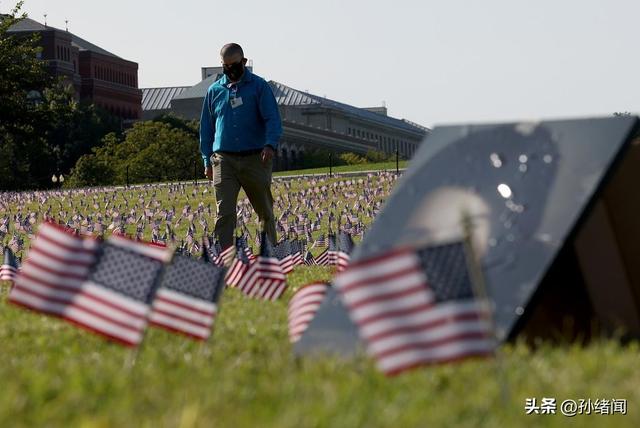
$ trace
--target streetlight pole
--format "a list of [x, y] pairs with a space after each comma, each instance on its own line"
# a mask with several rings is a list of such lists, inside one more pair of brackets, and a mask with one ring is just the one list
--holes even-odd
[[332, 177], [332, 163], [333, 153], [329, 153], [329, 176]]
[[399, 172], [399, 149], [397, 145], [396, 146], [396, 173], [398, 176]]

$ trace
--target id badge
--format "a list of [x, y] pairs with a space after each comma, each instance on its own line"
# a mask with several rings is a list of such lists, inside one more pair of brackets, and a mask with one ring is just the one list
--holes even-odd
[[243, 103], [242, 99], [241, 97], [237, 97], [235, 98], [231, 98], [230, 103], [232, 108], [236, 108], [242, 105]]

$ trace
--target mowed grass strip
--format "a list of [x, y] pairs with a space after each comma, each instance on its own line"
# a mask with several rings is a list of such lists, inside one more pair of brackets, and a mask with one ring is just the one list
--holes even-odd
[[[368, 171], [380, 171], [384, 170], [391, 171], [396, 171], [396, 161], [388, 161], [390, 162], [368, 163], [353, 165], [347, 165], [333, 166], [330, 171], [333, 173], [342, 173]], [[273, 173], [274, 177], [282, 176], [316, 174], [329, 174], [330, 168], [328, 167], [312, 168], [299, 170], [281, 171]], [[399, 161], [397, 166], [401, 169], [406, 168], [409, 162], [406, 160]]]
[[[56, 319], [23, 310], [6, 303], [8, 283], [0, 284], [0, 426], [68, 426], [293, 427], [564, 426], [571, 421], [576, 426], [640, 426], [639, 349], [638, 342], [623, 347], [615, 340], [597, 341], [586, 347], [542, 345], [535, 353], [522, 343], [502, 347], [502, 366], [493, 359], [475, 360], [420, 369], [394, 378], [384, 378], [367, 357], [341, 358], [328, 356], [294, 359], [287, 335], [286, 305], [294, 289], [313, 280], [331, 278], [330, 269], [304, 266], [290, 275], [290, 289], [280, 302], [265, 302], [246, 299], [234, 289], [224, 291], [212, 341], [201, 344], [151, 328], [131, 367], [132, 352]], [[559, 402], [565, 399], [628, 399], [628, 415], [581, 415], [571, 419], [557, 415], [525, 415], [524, 405], [526, 397], [555, 397]], [[498, 383], [500, 369], [505, 382]]]

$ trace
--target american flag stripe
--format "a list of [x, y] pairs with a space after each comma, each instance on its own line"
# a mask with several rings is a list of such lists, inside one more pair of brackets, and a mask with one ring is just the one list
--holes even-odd
[[492, 352], [494, 344], [490, 336], [491, 326], [488, 320], [486, 307], [475, 300], [466, 298], [457, 300], [439, 301], [429, 285], [427, 275], [415, 250], [402, 249], [374, 258], [354, 263], [336, 277], [334, 282], [351, 317], [358, 327], [361, 335], [367, 343], [368, 352], [375, 357], [379, 368], [387, 374], [392, 375], [418, 365], [443, 362], [471, 355], [485, 355]]
[[94, 250], [90, 253], [80, 253], [74, 256], [74, 252], [67, 251], [63, 248], [58, 247], [51, 243], [44, 241], [41, 244], [30, 249], [28, 258], [34, 259], [34, 256], [39, 255], [50, 263], [57, 263], [61, 265], [73, 267], [78, 266], [85, 266], [92, 263], [95, 259]]
[[262, 286], [262, 295], [261, 297], [265, 299], [274, 301], [278, 299], [284, 292], [286, 288], [286, 283], [284, 279], [276, 281], [272, 280], [267, 280]]
[[246, 272], [248, 268], [247, 264], [241, 262], [240, 260], [236, 259], [232, 265], [229, 269], [226, 275], [226, 279], [225, 280], [227, 284], [233, 287], [237, 286], [239, 282]]
[[259, 286], [258, 290], [256, 294], [259, 297], [265, 300], [271, 300], [272, 295], [277, 289], [278, 285], [274, 283], [271, 279], [264, 279]]
[[234, 257], [235, 253], [235, 247], [236, 246], [232, 245], [222, 251], [219, 256], [219, 260], [220, 260], [223, 265], [228, 266], [232, 261]]
[[308, 305], [317, 301], [321, 297], [325, 295], [327, 290], [328, 284], [324, 283], [313, 283], [300, 288], [291, 298], [288, 309], [288, 314], [290, 317], [294, 317], [305, 311]]
[[13, 281], [15, 278], [17, 271], [18, 270], [14, 267], [9, 265], [2, 265], [0, 268], [0, 280]]
[[50, 299], [58, 303], [66, 303], [93, 310], [107, 313], [111, 308], [119, 311], [113, 315], [117, 318], [121, 317], [127, 320], [134, 321], [133, 318], [138, 318], [143, 317], [146, 313], [138, 303], [125, 297], [123, 300], [114, 302], [111, 299], [114, 293], [94, 285], [88, 281], [78, 288], [66, 287], [55, 287], [43, 284], [42, 282], [26, 279], [21, 284], [20, 290], [22, 290], [37, 297], [44, 299]]
[[350, 259], [350, 255], [344, 252], [340, 251], [338, 251], [336, 257], [336, 264], [338, 268], [338, 272], [340, 272], [344, 271], [347, 267], [349, 263]]
[[249, 267], [241, 278], [238, 283], [238, 287], [244, 294], [249, 295], [256, 284], [256, 280], [253, 278], [256, 276], [257, 262], [249, 266]]
[[280, 264], [284, 273], [288, 274], [293, 271], [294, 263], [293, 259], [291, 255], [289, 255], [281, 260], [280, 259]]
[[482, 339], [486, 338], [486, 330], [491, 327], [488, 322], [479, 320], [465, 321], [459, 321], [454, 324], [445, 319], [440, 325], [431, 325], [421, 331], [405, 333], [396, 332], [383, 338], [378, 337], [371, 341], [370, 352], [379, 357], [385, 357], [404, 350], [409, 349], [413, 346], [428, 346], [435, 343], [444, 342], [450, 339], [452, 340], [458, 335], [468, 335], [474, 338]]
[[427, 348], [418, 350], [414, 349], [398, 353], [392, 357], [388, 357], [378, 360], [378, 367], [388, 375], [394, 375], [406, 370], [423, 365], [427, 362], [433, 362], [444, 363], [458, 360], [472, 356], [487, 355], [491, 353], [493, 348], [492, 341], [485, 338], [477, 340], [463, 338], [452, 338], [448, 343], [434, 344]]
[[171, 259], [172, 253], [168, 251], [166, 246], [162, 244], [152, 243], [147, 242], [143, 243], [123, 236], [111, 236], [109, 242], [119, 247], [131, 250], [148, 257], [154, 259], [164, 262], [167, 262]]
[[456, 305], [456, 310], [452, 311], [447, 304], [440, 306], [429, 305], [426, 311], [421, 308], [417, 311], [407, 313], [403, 316], [394, 318], [393, 322], [389, 322], [383, 318], [364, 324], [360, 324], [362, 334], [367, 337], [376, 340], [383, 339], [391, 335], [420, 331], [422, 329], [434, 327], [452, 319], [457, 321], [474, 320], [479, 320], [478, 309], [476, 304], [472, 302], [464, 302]]
[[200, 299], [194, 298], [162, 287], [157, 293], [153, 305], [153, 309], [149, 319], [151, 324], [166, 328], [172, 331], [188, 335], [196, 339], [206, 340], [210, 335], [216, 314], [217, 306], [213, 303], [206, 302]]
[[48, 259], [47, 256], [39, 252], [37, 248], [34, 248], [30, 253], [28, 258], [29, 264], [35, 272], [38, 272], [44, 275], [48, 274], [69, 279], [77, 279], [81, 281], [87, 278], [86, 277], [91, 263], [77, 264], [70, 264], [68, 265], [57, 259]]
[[292, 297], [289, 304], [288, 315], [289, 337], [292, 343], [297, 342], [307, 328], [325, 297], [329, 285], [325, 283], [312, 283], [300, 288]]
[[95, 256], [95, 251], [98, 246], [98, 241], [94, 239], [80, 239], [76, 236], [65, 231], [59, 226], [47, 223], [39, 228], [37, 236], [38, 248], [42, 248], [43, 251], [49, 250], [49, 252], [60, 251], [59, 256], [66, 259], [85, 260], [93, 261]]
[[330, 257], [329, 252], [326, 248], [319, 256], [315, 258], [315, 264], [323, 266], [329, 266], [330, 264]]
[[142, 333], [146, 324], [147, 307], [123, 296], [88, 283], [77, 293], [51, 292], [40, 294], [33, 292], [33, 287], [25, 286], [21, 283], [20, 287], [15, 287], [11, 294], [11, 302], [18, 304], [72, 321], [94, 332], [98, 332], [126, 345], [135, 346], [142, 340]]

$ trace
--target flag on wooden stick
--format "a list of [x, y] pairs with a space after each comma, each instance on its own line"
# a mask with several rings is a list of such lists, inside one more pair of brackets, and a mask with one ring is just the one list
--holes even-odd
[[450, 361], [473, 355], [485, 355], [493, 353], [494, 343], [488, 307], [483, 300], [475, 299], [462, 241], [419, 249], [396, 249], [381, 255], [352, 263], [346, 270], [338, 275], [333, 282], [367, 346], [369, 353], [376, 359], [378, 367], [386, 374], [392, 375], [420, 365]]
[[225, 269], [205, 261], [197, 260], [181, 254], [175, 254], [171, 262], [164, 271], [160, 285], [155, 295], [149, 320], [152, 325], [199, 340], [207, 340], [210, 336], [217, 310], [217, 303], [224, 286], [224, 279]]
[[260, 253], [250, 266], [247, 271], [243, 276], [238, 285], [241, 291], [250, 297], [254, 297], [267, 300], [276, 300], [283, 294], [287, 287], [286, 280], [286, 276], [283, 271], [280, 262], [275, 255], [272, 246], [264, 231], [261, 235], [261, 246]]
[[316, 282], [304, 286], [297, 291], [292, 297], [289, 304], [288, 313], [288, 317], [289, 337], [291, 342], [294, 343], [298, 341], [307, 328], [325, 297], [329, 284], [322, 282]]
[[0, 281], [14, 281], [16, 275], [18, 271], [18, 264], [17, 259], [14, 254], [10, 247], [4, 247], [3, 258], [3, 262], [0, 268]]

